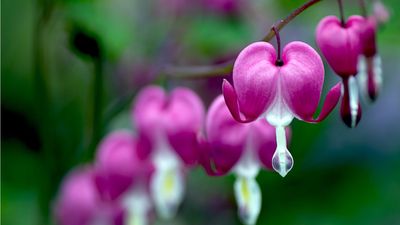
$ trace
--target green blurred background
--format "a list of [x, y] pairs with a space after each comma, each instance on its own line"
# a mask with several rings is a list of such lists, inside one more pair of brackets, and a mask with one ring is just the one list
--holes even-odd
[[[132, 127], [129, 118], [129, 110], [136, 91], [147, 84], [155, 82], [169, 87], [184, 85], [195, 89], [207, 105], [220, 91], [221, 78], [185, 80], [159, 78], [165, 65], [209, 65], [232, 58], [245, 46], [253, 41], [261, 39], [273, 23], [306, 1], [302, 0], [243, 0], [236, 9], [230, 11], [206, 7], [197, 1], [149, 0], [3, 0], [1, 6], [1, 107], [2, 119], [1, 140], [1, 223], [5, 225], [46, 224], [51, 215], [52, 204], [61, 179], [72, 167], [90, 161], [98, 139], [112, 129]], [[315, 125], [294, 121], [290, 148], [296, 163], [291, 173], [283, 179], [276, 173], [262, 171], [258, 178], [263, 194], [263, 205], [258, 224], [328, 225], [345, 224], [361, 225], [400, 224], [400, 54], [400, 6], [398, 0], [384, 0], [391, 14], [389, 22], [379, 29], [378, 40], [379, 52], [383, 60], [384, 84], [378, 100], [373, 104], [363, 104], [363, 118], [357, 129], [349, 129], [341, 122], [337, 110], [323, 123]], [[201, 168], [191, 171], [188, 181], [186, 198], [176, 219], [167, 224], [239, 224], [233, 193], [233, 176], [218, 178], [207, 177]], [[339, 14], [334, 0], [325, 0], [309, 9], [284, 28], [281, 34], [284, 43], [294, 40], [303, 40], [315, 47], [314, 32], [318, 21], [326, 15]], [[344, 0], [346, 15], [359, 13], [357, 1]], [[103, 97], [95, 108], [92, 94], [98, 77]], [[326, 65], [327, 72], [324, 92], [339, 80]], [[184, 1], [186, 6], [175, 6]], [[162, 220], [156, 224], [166, 224]]]

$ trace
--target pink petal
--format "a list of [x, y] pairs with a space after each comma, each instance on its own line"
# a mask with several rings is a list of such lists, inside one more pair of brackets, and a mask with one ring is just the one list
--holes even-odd
[[301, 119], [312, 118], [312, 116], [316, 110], [319, 102], [324, 80], [324, 69], [322, 61], [320, 57], [314, 49], [308, 45], [302, 42], [292, 42], [285, 46], [283, 53], [283, 59], [284, 65], [280, 68], [279, 73], [281, 85], [281, 92], [287, 105], [294, 114]]
[[55, 211], [57, 222], [63, 225], [84, 225], [90, 223], [100, 208], [100, 200], [95, 186], [93, 180], [93, 172], [91, 168], [87, 167], [79, 167], [68, 174], [62, 183], [60, 192], [57, 201]]
[[[216, 170], [218, 175], [222, 175], [230, 171], [232, 168], [238, 161], [246, 145], [248, 133], [248, 124], [242, 124], [233, 119], [225, 104], [223, 97], [219, 96], [211, 105], [206, 118], [206, 124], [207, 144], [203, 144], [203, 150], [208, 152], [202, 152], [203, 158], [205, 155], [208, 159], [203, 160], [203, 165], [208, 173], [212, 167], [214, 172]], [[210, 163], [214, 164], [211, 167]]]
[[[276, 94], [276, 77], [275, 75], [278, 71], [275, 65], [276, 57], [275, 50], [271, 44], [264, 42], [256, 42], [251, 44], [242, 50], [235, 62], [233, 70], [233, 82], [237, 96], [238, 107], [245, 117], [253, 120], [261, 115], [270, 105], [274, 99]], [[228, 104], [232, 107], [233, 95], [226, 95]], [[230, 92], [228, 87], [226, 93]]]
[[363, 23], [361, 24], [360, 31], [360, 36], [362, 43], [363, 50], [363, 54], [367, 57], [372, 57], [377, 54], [376, 39], [376, 21], [372, 18], [365, 18]]
[[326, 97], [320, 113], [318, 117], [316, 119], [310, 118], [304, 118], [304, 121], [312, 123], [317, 123], [323, 121], [332, 111], [336, 106], [341, 96], [341, 92], [342, 82], [339, 82], [331, 88], [328, 93]]
[[203, 125], [205, 114], [204, 106], [200, 98], [191, 90], [186, 88], [177, 88], [171, 93], [169, 106], [165, 112], [164, 123], [168, 139], [170, 144], [187, 165], [193, 165], [197, 163], [198, 153], [198, 149], [197, 136]]
[[168, 97], [162, 88], [151, 86], [141, 91], [138, 96], [133, 111], [133, 116], [139, 135], [138, 145], [139, 155], [143, 158], [149, 155], [152, 150], [156, 150], [160, 138], [165, 139], [187, 165], [194, 165], [197, 161], [197, 141], [196, 137], [202, 126], [205, 112], [202, 102], [198, 96], [192, 90], [185, 88], [175, 88]]
[[249, 118], [242, 114], [240, 111], [237, 97], [236, 92], [231, 84], [225, 79], [223, 81], [222, 88], [222, 92], [227, 106], [233, 117], [236, 121], [244, 123], [253, 121], [253, 120], [257, 119], [257, 117]]
[[133, 134], [128, 131], [115, 131], [107, 136], [102, 142], [98, 150], [95, 165], [95, 183], [103, 200], [109, 201], [113, 201], [117, 199], [133, 185], [139, 182], [147, 183], [152, 172], [153, 168], [149, 162], [139, 160], [136, 154], [135, 148], [136, 146]]
[[337, 17], [333, 16], [327, 16], [319, 22], [316, 32], [316, 40], [319, 47], [329, 64], [336, 73], [342, 77], [346, 77], [357, 74], [357, 67], [358, 57], [361, 51], [361, 42], [358, 33], [359, 26], [362, 22], [363, 18], [359, 16], [351, 16], [346, 23], [344, 27], [342, 27], [341, 23]]
[[157, 86], [148, 86], [139, 92], [137, 96], [134, 104], [132, 108], [132, 120], [134, 123], [134, 127], [136, 127], [138, 131], [139, 137], [137, 145], [138, 149], [138, 154], [142, 159], [146, 158], [150, 156], [151, 151], [155, 144], [155, 130], [162, 130], [162, 120], [160, 112], [166, 101], [165, 93], [163, 89]]

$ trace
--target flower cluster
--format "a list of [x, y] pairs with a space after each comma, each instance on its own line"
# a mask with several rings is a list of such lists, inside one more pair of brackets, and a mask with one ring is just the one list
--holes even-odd
[[355, 127], [361, 119], [361, 105], [359, 99], [359, 88], [365, 97], [371, 101], [375, 100], [382, 83], [381, 61], [378, 54], [376, 42], [377, 26], [388, 19], [382, 5], [377, 5], [373, 16], [352, 16], [347, 19], [328, 16], [322, 19], [316, 29], [316, 42], [324, 57], [332, 69], [342, 79], [326, 93], [319, 116], [314, 116], [320, 103], [324, 83], [325, 71], [323, 61], [316, 50], [306, 43], [299, 41], [288, 43], [282, 51], [278, 25], [272, 28], [277, 40], [277, 48], [266, 42], [255, 42], [244, 48], [236, 58], [232, 73], [233, 85], [225, 79], [222, 84], [222, 94], [214, 100], [206, 113], [201, 99], [191, 89], [179, 87], [167, 92], [158, 86], [148, 86], [138, 94], [131, 110], [131, 120], [136, 132], [121, 130], [112, 132], [100, 142], [94, 164], [77, 168], [65, 178], [56, 203], [55, 214], [59, 223], [63, 225], [122, 224], [149, 224], [152, 219], [153, 207], [160, 218], [170, 219], [175, 216], [184, 197], [186, 176], [191, 168], [200, 164], [209, 176], [223, 176], [232, 172], [236, 177], [234, 191], [240, 219], [246, 224], [255, 224], [261, 209], [261, 190], [255, 178], [261, 169], [274, 170], [284, 178], [293, 167], [294, 160], [287, 147], [291, 134], [289, 125], [294, 118], [309, 123], [319, 123], [329, 116], [341, 98], [340, 114], [345, 124], [350, 127]]

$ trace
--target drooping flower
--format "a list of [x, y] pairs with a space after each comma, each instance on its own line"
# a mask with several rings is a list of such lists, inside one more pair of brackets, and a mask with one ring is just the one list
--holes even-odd
[[357, 76], [359, 83], [361, 91], [365, 98], [373, 102], [376, 99], [382, 84], [382, 76], [381, 59], [377, 51], [376, 40], [376, 31], [377, 25], [376, 21], [373, 16], [368, 18], [364, 18], [364, 22], [360, 28], [360, 38], [362, 42], [362, 53], [359, 57], [358, 66], [359, 75]]
[[272, 44], [261, 42], [256, 42], [246, 47], [239, 55], [234, 65], [233, 72], [233, 79], [234, 87], [226, 81], [223, 82], [223, 94], [227, 105], [234, 118], [238, 121], [243, 122], [249, 122], [254, 120], [263, 115], [270, 124], [276, 127], [277, 148], [273, 156], [272, 163], [273, 167], [280, 175], [284, 176], [289, 172], [293, 165], [293, 159], [286, 147], [285, 133], [284, 128], [288, 126], [294, 117], [307, 122], [317, 122], [321, 121], [330, 113], [337, 103], [340, 96], [340, 83], [334, 86], [330, 91], [327, 96], [319, 117], [315, 120], [313, 117], [319, 102], [324, 79], [324, 67], [321, 59], [314, 49], [305, 43], [296, 41], [286, 45], [283, 51], [282, 57], [280, 57], [280, 51], [278, 46], [278, 56]]
[[235, 195], [238, 206], [239, 215], [242, 221], [246, 224], [255, 224], [261, 209], [261, 191], [255, 179], [258, 174], [261, 167], [268, 169], [272, 169], [272, 157], [276, 148], [275, 131], [274, 127], [268, 124], [266, 120], [259, 120], [249, 123], [238, 123], [232, 116], [228, 109], [222, 96], [218, 96], [211, 105], [206, 118], [205, 137], [201, 140], [202, 145], [201, 164], [209, 175], [216, 176], [221, 176], [231, 172], [235, 173], [236, 179], [234, 186]]
[[341, 106], [341, 116], [346, 125], [350, 127], [355, 127], [361, 119], [361, 107], [359, 102], [358, 87], [355, 76], [357, 75], [358, 71], [357, 67], [359, 55], [362, 53], [362, 42], [359, 35], [359, 30], [363, 23], [363, 18], [360, 16], [351, 16], [347, 21], [342, 23], [336, 16], [327, 16], [319, 22], [316, 32], [316, 40], [319, 47], [326, 59], [328, 63], [335, 72], [338, 75], [342, 78], [343, 86], [343, 96]]
[[111, 133], [103, 139], [98, 149], [97, 154], [94, 173], [96, 186], [99, 192], [99, 195], [104, 202], [117, 203], [125, 208], [125, 215], [124, 220], [126, 224], [136, 224], [144, 225], [148, 224], [148, 220], [151, 207], [151, 200], [149, 196], [149, 182], [154, 169], [150, 161], [140, 160], [137, 155], [136, 141], [133, 135], [130, 131], [120, 130]]
[[184, 190], [184, 173], [186, 167], [196, 165], [198, 161], [198, 149], [197, 136], [201, 129], [204, 118], [204, 108], [200, 99], [194, 92], [186, 88], [176, 88], [168, 96], [161, 87], [149, 86], [139, 93], [135, 102], [132, 116], [139, 135], [138, 147], [140, 151], [140, 156], [144, 158], [152, 157], [155, 167], [155, 173], [151, 182], [151, 191], [154, 199], [157, 212], [162, 217], [167, 219], [173, 217], [176, 213], [178, 207], [183, 198]]
[[103, 201], [100, 197], [94, 182], [94, 176], [93, 169], [88, 166], [83, 166], [75, 169], [67, 175], [62, 184], [55, 206], [55, 215], [57, 223], [61, 225], [92, 225], [96, 224], [115, 225], [122, 225], [122, 219], [123, 211], [119, 204], [109, 204]]

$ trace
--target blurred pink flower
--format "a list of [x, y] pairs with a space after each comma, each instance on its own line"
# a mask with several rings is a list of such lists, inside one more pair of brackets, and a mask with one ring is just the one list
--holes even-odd
[[168, 96], [161, 87], [152, 86], [148, 86], [139, 93], [136, 99], [132, 113], [132, 118], [139, 134], [138, 146], [141, 158], [146, 158], [151, 157], [155, 166], [155, 173], [151, 182], [151, 192], [154, 199], [156, 208], [160, 216], [164, 218], [170, 218], [175, 215], [178, 207], [183, 198], [184, 190], [184, 169], [188, 166], [196, 165], [198, 161], [198, 149], [197, 136], [203, 126], [204, 116], [204, 107], [199, 97], [192, 90], [185, 88], [175, 88]]
[[123, 212], [121, 207], [117, 204], [109, 204], [102, 201], [95, 186], [93, 170], [89, 165], [84, 167], [80, 167], [75, 169], [67, 175], [62, 184], [55, 206], [55, 216], [58, 223], [62, 225], [90, 225], [98, 223], [109, 224], [122, 225], [122, 218]]
[[110, 133], [103, 139], [98, 149], [95, 165], [95, 181], [101, 198], [106, 202], [116, 202], [124, 207], [126, 214], [124, 218], [125, 223], [130, 224], [132, 220], [138, 224], [147, 225], [149, 219], [151, 207], [151, 200], [149, 196], [149, 188], [150, 180], [154, 170], [153, 166], [149, 160], [142, 160], [137, 157], [136, 141], [133, 135], [130, 131], [121, 130]]
[[159, 149], [160, 145], [168, 145], [172, 151], [174, 151], [186, 165], [195, 165], [197, 162], [197, 133], [201, 130], [204, 119], [204, 107], [199, 97], [192, 91], [186, 88], [175, 88], [168, 96], [161, 87], [153, 86], [148, 86], [139, 93], [136, 99], [132, 112], [132, 118], [140, 136], [139, 142], [139, 147], [141, 151], [141, 157], [148, 157], [151, 153], [155, 154]]
[[103, 139], [97, 151], [95, 166], [95, 181], [102, 199], [106, 201], [115, 201], [129, 190], [137, 186], [146, 190], [151, 176], [154, 170], [154, 168], [150, 161], [140, 160], [137, 155], [136, 142], [132, 133], [124, 130], [112, 132]]
[[376, 99], [382, 83], [382, 76], [381, 59], [377, 51], [376, 38], [377, 21], [373, 16], [368, 18], [364, 18], [364, 23], [360, 30], [360, 37], [362, 44], [363, 49], [358, 61], [358, 70], [359, 74], [357, 76], [359, 83], [361, 92], [365, 98], [372, 102]]
[[[237, 122], [230, 113], [225, 103], [223, 96], [218, 96], [211, 105], [206, 118], [205, 137], [200, 141], [202, 142], [201, 163], [209, 175], [216, 176], [224, 175], [231, 171], [236, 174], [237, 178], [235, 185], [235, 192], [239, 210], [239, 215], [245, 224], [255, 224], [261, 207], [261, 193], [258, 185], [255, 179], [261, 166], [267, 169], [272, 169], [272, 157], [277, 146], [276, 141], [275, 128], [268, 124], [267, 120], [259, 120], [246, 124]], [[287, 128], [285, 133], [289, 133], [289, 128]]]
[[205, 130], [206, 134], [206, 138], [202, 140], [201, 156], [201, 163], [209, 175], [216, 176], [224, 175], [232, 170], [233, 167], [238, 164], [242, 156], [251, 155], [251, 160], [255, 165], [262, 166], [267, 169], [272, 169], [272, 157], [276, 147], [276, 141], [275, 128], [269, 124], [266, 120], [259, 120], [249, 123], [240, 123], [235, 120], [230, 113], [222, 95], [216, 98], [211, 105], [206, 118], [206, 125]]

